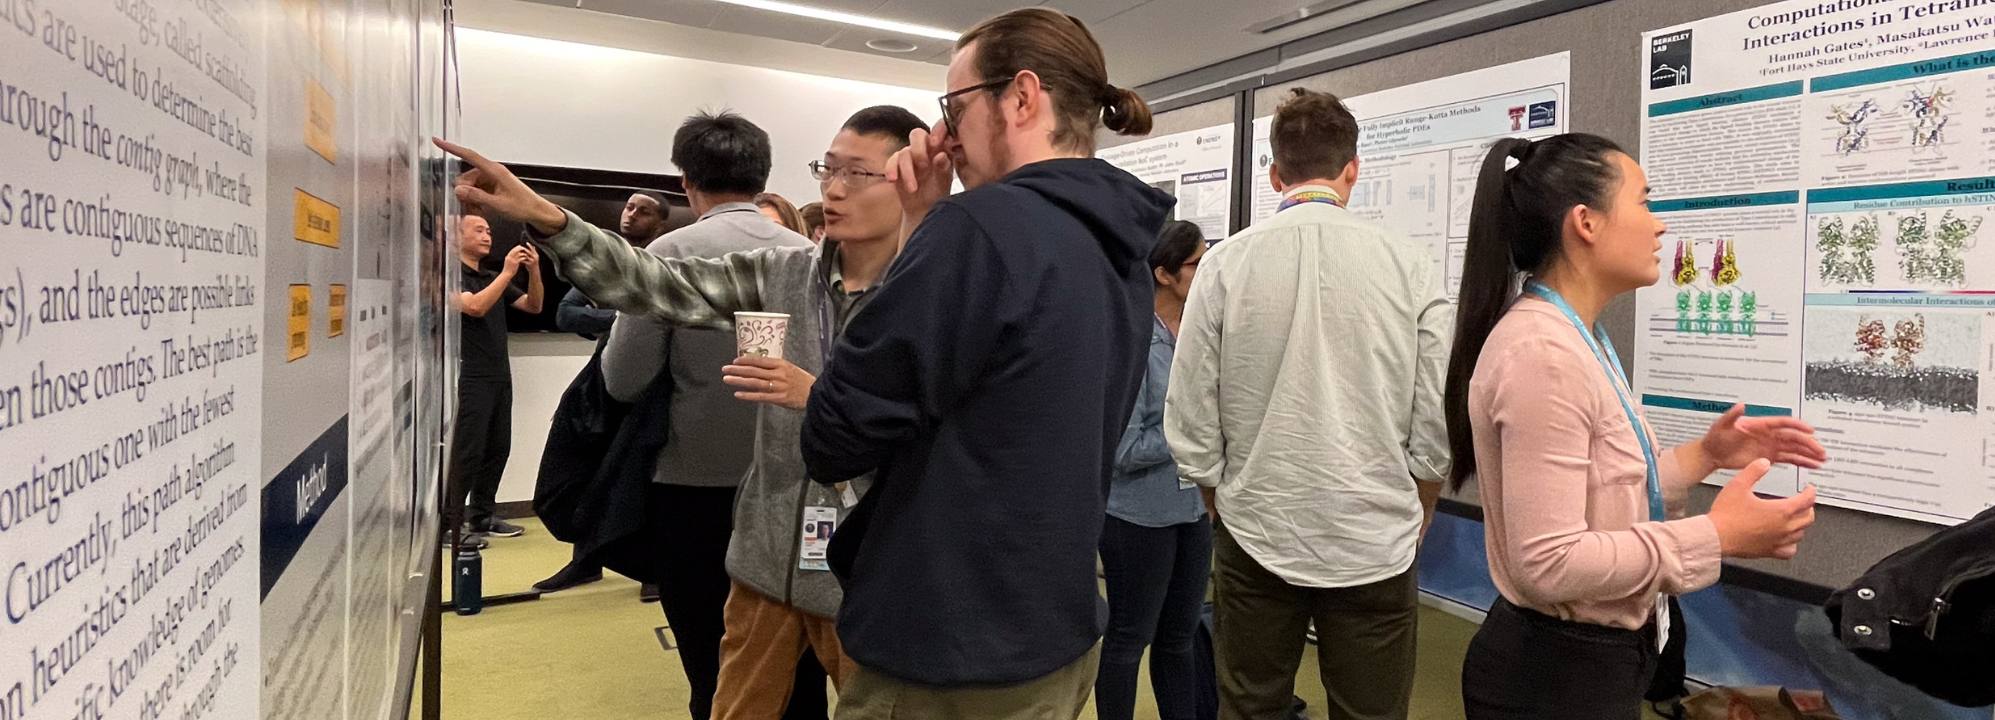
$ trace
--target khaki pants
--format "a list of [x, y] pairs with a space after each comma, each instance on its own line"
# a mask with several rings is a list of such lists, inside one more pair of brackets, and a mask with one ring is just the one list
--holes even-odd
[[724, 608], [725, 633], [721, 641], [721, 663], [713, 704], [712, 720], [766, 720], [783, 717], [792, 693], [797, 666], [807, 646], [813, 650], [836, 689], [843, 695], [845, 686], [856, 666], [844, 655], [835, 630], [835, 619], [812, 615], [767, 597], [735, 581]]
[[835, 720], [1065, 720], [1079, 717], [1091, 693], [1100, 656], [1099, 644], [1071, 664], [1042, 677], [1009, 686], [952, 688], [917, 685], [859, 668], [840, 695]]
[[1403, 720], [1408, 717], [1415, 666], [1418, 601], [1415, 569], [1376, 583], [1344, 588], [1313, 588], [1293, 586], [1260, 565], [1220, 527], [1215, 534], [1214, 590], [1215, 596], [1214, 641], [1222, 720], [1275, 720], [1288, 717], [1308, 624], [1313, 620], [1318, 638], [1319, 669], [1329, 704], [1323, 711], [1329, 720]]

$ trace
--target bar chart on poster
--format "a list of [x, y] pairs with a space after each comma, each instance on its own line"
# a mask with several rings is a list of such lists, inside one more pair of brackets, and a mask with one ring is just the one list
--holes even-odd
[[[385, 718], [403, 645], [404, 585], [412, 568], [418, 436], [441, 433], [411, 421], [412, 388], [395, 380], [444, 361], [423, 343], [389, 344], [445, 298], [438, 282], [415, 291], [441, 265], [440, 238], [421, 239], [417, 221], [419, 112], [442, 113], [444, 100], [417, 101], [418, 27], [442, 24], [442, 4], [407, 0], [0, 0], [0, 299], [0, 661], [0, 720], [124, 718]], [[388, 124], [356, 133], [353, 112], [361, 101]], [[357, 220], [371, 231], [365, 269], [351, 239]], [[363, 168], [374, 171], [373, 196], [355, 197]], [[345, 450], [353, 423], [365, 454], [356, 462]], [[353, 544], [354, 522], [386, 530]], [[357, 501], [346, 486], [363, 475], [371, 484]], [[371, 376], [348, 392], [355, 362]]]
[[1651, 206], [1669, 225], [1660, 260], [1663, 281], [1638, 293], [1636, 382], [1649, 416], [1666, 443], [1695, 437], [1736, 401], [1750, 414], [1797, 415], [1816, 427], [1833, 460], [1818, 472], [1779, 468], [1759, 489], [1784, 495], [1812, 483], [1824, 503], [1938, 523], [1956, 523], [1995, 503], [1995, 390], [1982, 375], [1995, 370], [1995, 246], [1983, 225], [1995, 212], [1995, 55], [1989, 49], [1995, 4], [1896, 0], [1862, 3], [1783, 2], [1644, 34], [1642, 159], [1655, 193]]
[[[1489, 146], [1503, 137], [1541, 138], [1566, 131], [1571, 110], [1569, 54], [1559, 53], [1343, 99], [1359, 123], [1358, 154], [1361, 169], [1347, 204], [1351, 210], [1429, 247], [1433, 258], [1442, 265], [1451, 300], [1458, 288], [1476, 175]], [[1256, 223], [1273, 215], [1282, 199], [1267, 178], [1275, 159], [1271, 142], [1272, 114], [1253, 120], [1252, 219]]]

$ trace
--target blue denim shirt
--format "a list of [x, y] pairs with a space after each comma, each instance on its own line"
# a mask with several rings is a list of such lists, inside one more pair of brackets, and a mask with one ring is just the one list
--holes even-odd
[[1178, 469], [1165, 438], [1163, 427], [1164, 404], [1175, 347], [1175, 337], [1160, 318], [1154, 320], [1146, 374], [1130, 419], [1118, 446], [1107, 504], [1108, 514], [1126, 522], [1149, 527], [1164, 527], [1198, 521], [1205, 511], [1197, 487], [1180, 488]]

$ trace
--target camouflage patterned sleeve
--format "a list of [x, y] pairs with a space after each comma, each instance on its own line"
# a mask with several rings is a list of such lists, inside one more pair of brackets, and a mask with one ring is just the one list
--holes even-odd
[[731, 330], [734, 312], [762, 310], [772, 257], [783, 248], [768, 248], [732, 253], [716, 258], [666, 258], [636, 247], [567, 211], [567, 225], [560, 233], [537, 241], [551, 254], [561, 275], [601, 307], [637, 315], [652, 315], [678, 326]]

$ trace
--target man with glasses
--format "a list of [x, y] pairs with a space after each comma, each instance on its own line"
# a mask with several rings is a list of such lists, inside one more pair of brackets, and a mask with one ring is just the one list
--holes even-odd
[[[1097, 128], [1138, 135], [1150, 131], [1149, 110], [1134, 93], [1111, 85], [1101, 49], [1081, 22], [1056, 10], [1029, 7], [991, 18], [959, 37], [942, 102], [945, 120], [936, 136], [919, 132], [888, 173], [901, 191], [908, 241], [873, 304], [848, 327], [808, 403], [801, 446], [813, 480], [834, 483], [879, 468], [873, 488], [832, 541], [831, 562], [846, 584], [838, 635], [859, 669], [839, 697], [840, 718], [1077, 718], [1092, 688], [1106, 615], [1094, 572], [1112, 460], [1146, 368], [1154, 288], [1147, 259], [1174, 199], [1092, 156]], [[968, 191], [949, 196], [952, 168]]]
[[[732, 583], [713, 718], [764, 718], [778, 717], [791, 693], [791, 671], [807, 648], [814, 651], [834, 683], [842, 685], [856, 668], [843, 652], [833, 622], [842, 594], [826, 563], [824, 541], [841, 525], [870, 483], [864, 476], [832, 486], [810, 483], [797, 442], [806, 398], [837, 336], [870, 300], [900, 248], [901, 195], [884, 178], [891, 157], [927, 126], [906, 109], [879, 105], [853, 114], [810, 170], [822, 187], [826, 237], [821, 247], [773, 247], [707, 259], [656, 259], [628, 252], [610, 236], [537, 197], [509, 176], [496, 177], [497, 195], [472, 195], [483, 205], [526, 222], [548, 238], [570, 279], [601, 304], [684, 327], [729, 328], [736, 311], [781, 312], [791, 316], [782, 358], [742, 357], [722, 370], [738, 399], [757, 404], [756, 460], [742, 484], [726, 561]], [[476, 172], [504, 172], [460, 149], [451, 150], [472, 161]]]

